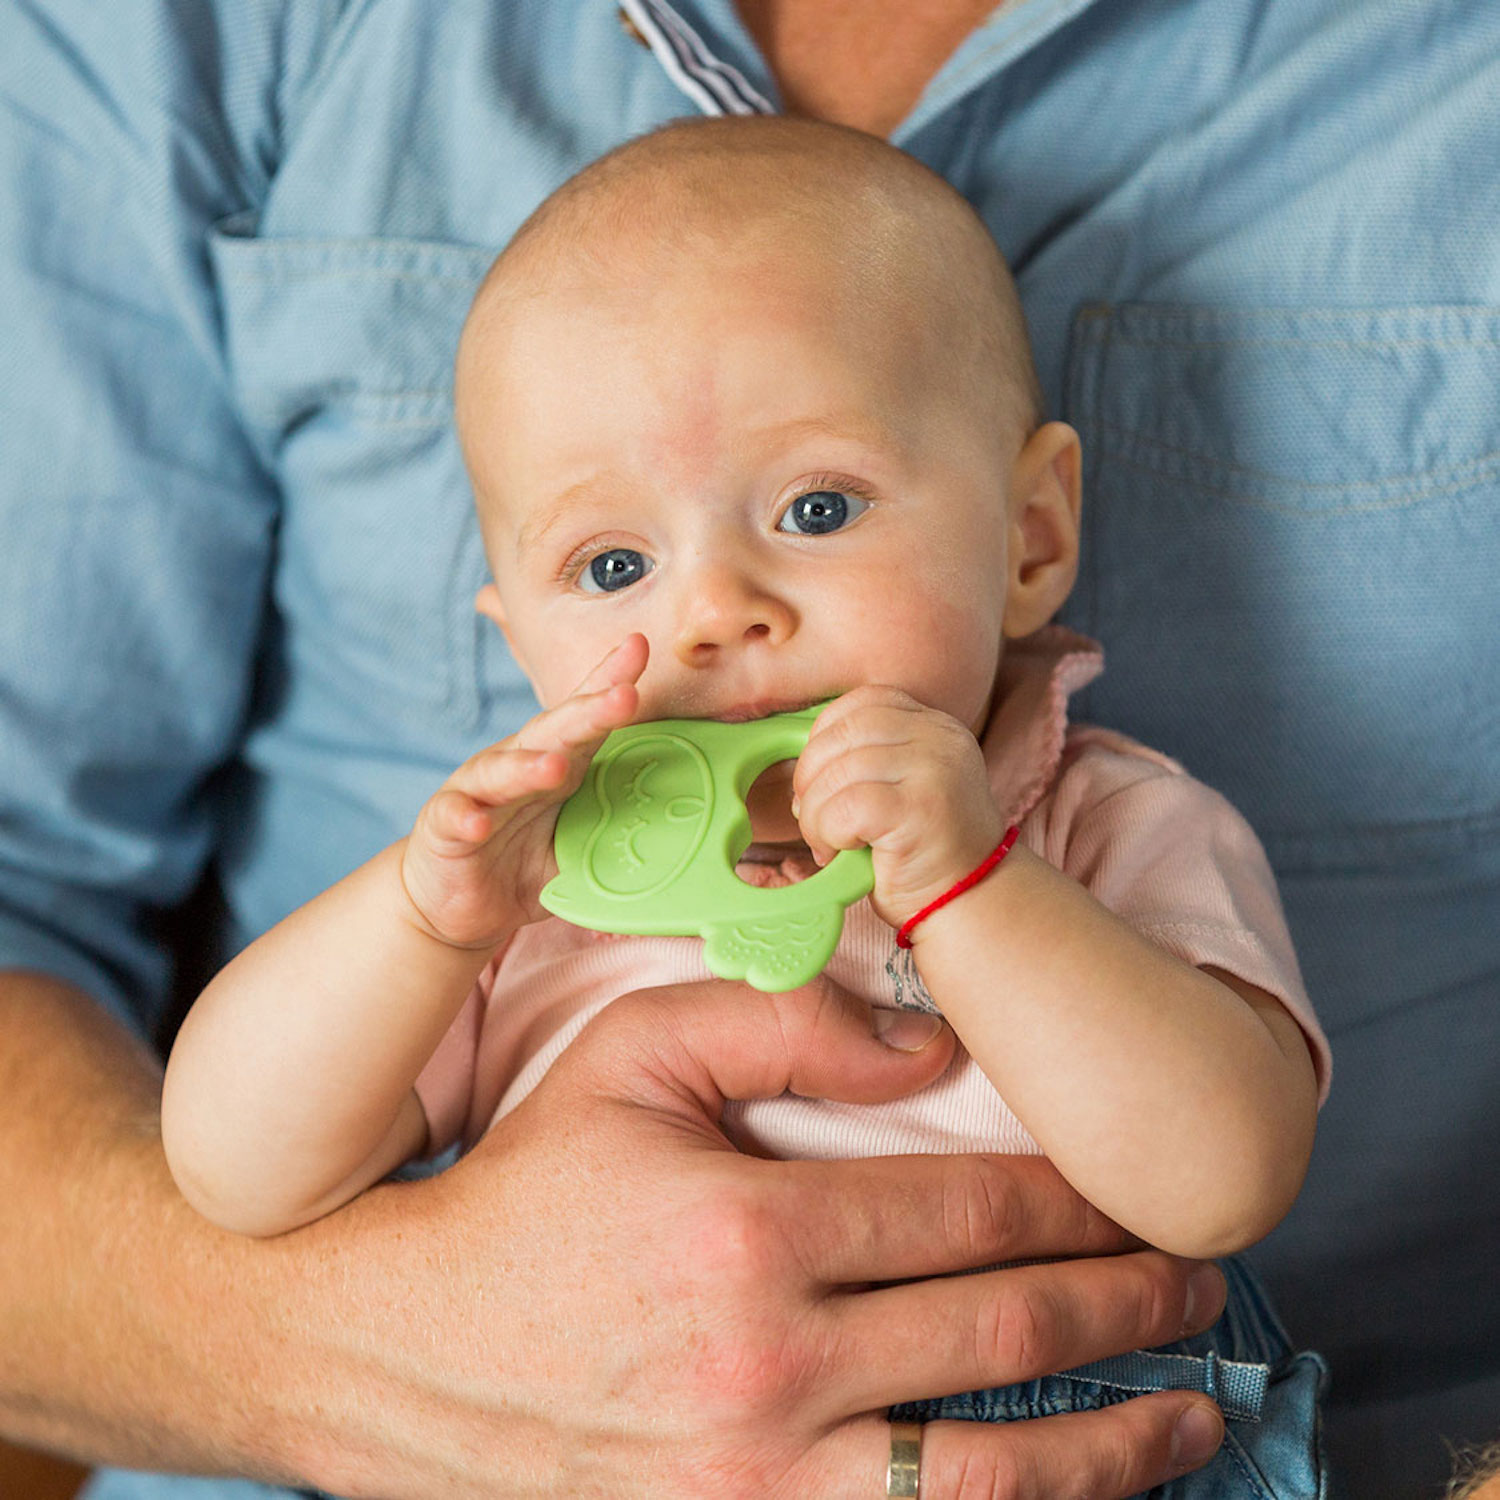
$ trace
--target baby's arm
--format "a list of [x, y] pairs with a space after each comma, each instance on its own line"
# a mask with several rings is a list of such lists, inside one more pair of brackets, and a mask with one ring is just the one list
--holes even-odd
[[194, 1004], [173, 1047], [163, 1093], [163, 1138], [170, 1166], [183, 1194], [210, 1219], [243, 1233], [272, 1234], [304, 1224], [339, 1206], [427, 1146], [427, 1125], [413, 1085], [493, 953], [517, 928], [542, 916], [536, 895], [554, 869], [551, 846], [558, 805], [576, 786], [606, 733], [631, 721], [646, 653], [645, 639], [633, 635], [603, 662], [574, 695], [460, 767], [424, 808], [411, 833], [267, 932], [224, 968]]
[[[1193, 1257], [1227, 1254], [1262, 1237], [1287, 1211], [1300, 1185], [1311, 1148], [1317, 1091], [1311, 1056], [1300, 1027], [1276, 998], [1226, 973], [1192, 967], [1143, 937], [1070, 878], [1021, 846], [989, 877], [921, 923], [911, 936], [923, 981], [976, 1061], [1050, 1158], [1079, 1191], [1125, 1227], [1156, 1246]], [[822, 715], [795, 774], [801, 826], [816, 855], [868, 843], [875, 857], [875, 909], [895, 927], [943, 893], [994, 849], [1003, 831], [978, 746], [965, 727], [893, 690], [867, 687], [846, 695]]]

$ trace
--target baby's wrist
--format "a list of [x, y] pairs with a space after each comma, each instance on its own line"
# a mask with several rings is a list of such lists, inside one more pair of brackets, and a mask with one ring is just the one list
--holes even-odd
[[1019, 837], [1019, 829], [1012, 824], [993, 843], [986, 839], [986, 851], [977, 858], [962, 857], [950, 866], [959, 872], [936, 881], [912, 898], [898, 925], [897, 944], [904, 948], [916, 948], [924, 938], [930, 939], [944, 924], [934, 924], [932, 920], [969, 898], [974, 889], [988, 881], [1011, 854]]
[[[401, 915], [409, 929], [422, 938], [457, 955], [492, 952], [532, 918], [520, 910], [496, 913], [492, 898], [478, 899], [474, 894], [453, 889], [443, 890], [445, 882], [439, 877], [425, 878], [411, 856], [410, 839], [404, 841], [397, 867], [398, 895]], [[423, 888], [437, 887], [437, 895]]]

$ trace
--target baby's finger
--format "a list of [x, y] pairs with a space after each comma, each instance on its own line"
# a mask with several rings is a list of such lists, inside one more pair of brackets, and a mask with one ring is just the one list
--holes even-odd
[[490, 824], [488, 809], [466, 793], [452, 786], [440, 790], [430, 799], [418, 824], [418, 831], [432, 848], [442, 853], [453, 853], [476, 846], [488, 836]]
[[608, 733], [632, 722], [639, 704], [639, 693], [633, 683], [626, 682], [610, 685], [598, 690], [573, 695], [538, 715], [523, 728], [515, 742], [526, 750], [562, 752], [576, 766], [590, 759]]
[[636, 683], [644, 671], [649, 655], [649, 647], [646, 637], [637, 631], [627, 636], [604, 657], [585, 677], [574, 691], [572, 697], [604, 690], [617, 685]]
[[554, 791], [567, 780], [571, 766], [567, 756], [554, 749], [531, 750], [499, 745], [475, 757], [451, 777], [449, 783], [429, 804], [433, 827], [460, 842], [480, 843], [491, 833], [496, 814], [538, 795]]
[[818, 863], [825, 864], [836, 851], [876, 846], [901, 824], [908, 811], [899, 780], [857, 781], [826, 792], [815, 785], [809, 796], [799, 799], [797, 818], [802, 835]]
[[923, 717], [931, 712], [893, 689], [877, 689], [868, 691], [894, 695], [904, 701], [849, 702], [867, 691], [863, 689], [845, 696], [820, 715], [799, 758], [794, 775], [794, 789], [800, 796], [825, 770], [860, 748], [871, 746], [896, 747], [910, 744], [922, 733]]
[[794, 775], [794, 792], [801, 803], [808, 804], [817, 798], [830, 798], [844, 789], [866, 783], [891, 784], [902, 782], [912, 776], [919, 764], [911, 747], [908, 743], [861, 743], [851, 746], [841, 754], [818, 757], [799, 784]]
[[827, 865], [842, 846], [834, 842], [827, 824], [826, 811], [828, 799], [815, 787], [808, 796], [794, 799], [792, 806], [793, 815], [797, 821], [800, 834], [815, 862], [820, 868]]
[[925, 706], [901, 689], [879, 684], [865, 684], [840, 694], [819, 713], [813, 733], [824, 732], [852, 716], [862, 716], [873, 711], [879, 711], [892, 715], [925, 711]]
[[911, 750], [905, 745], [860, 744], [840, 754], [817, 759], [809, 773], [794, 778], [793, 813], [803, 837], [818, 863], [825, 865], [837, 850], [873, 845], [896, 828], [908, 814], [907, 800], [902, 793], [916, 771]]
[[590, 758], [609, 731], [630, 724], [638, 708], [639, 695], [635, 685], [644, 670], [650, 649], [644, 636], [634, 632], [612, 649], [567, 698], [535, 717], [520, 732], [515, 741], [527, 748], [564, 750], [576, 760]]

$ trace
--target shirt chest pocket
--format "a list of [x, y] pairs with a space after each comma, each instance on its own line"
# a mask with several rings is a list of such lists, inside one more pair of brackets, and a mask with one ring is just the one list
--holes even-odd
[[473, 598], [487, 571], [453, 427], [450, 373], [462, 321], [493, 252], [458, 245], [383, 240], [311, 241], [255, 238], [253, 223], [241, 219], [218, 225], [210, 245], [222, 299], [225, 333], [239, 405], [280, 488], [283, 502], [274, 593], [278, 619], [276, 713], [281, 722], [350, 745], [379, 740], [448, 755], [471, 748], [472, 735], [493, 713], [512, 717], [530, 701], [529, 690], [490, 627], [474, 615]]
[[1071, 618], [1104, 639], [1111, 669], [1091, 693], [1087, 711], [1177, 755], [1242, 806], [1283, 865], [1381, 864], [1493, 825], [1500, 803], [1500, 310], [1465, 307], [1280, 312], [1137, 306], [1085, 310], [1076, 321], [1069, 368], [1069, 414], [1083, 436], [1087, 464], [1084, 568]]

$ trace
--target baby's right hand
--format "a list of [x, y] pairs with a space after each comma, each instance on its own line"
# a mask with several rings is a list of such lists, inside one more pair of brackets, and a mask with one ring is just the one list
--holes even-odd
[[457, 769], [422, 809], [402, 852], [401, 873], [414, 918], [429, 934], [454, 947], [493, 949], [517, 927], [546, 915], [536, 898], [555, 870], [553, 837], [558, 807], [580, 786], [587, 767], [609, 732], [631, 723], [640, 699], [635, 685], [647, 665], [646, 637], [634, 633], [616, 647], [566, 700], [532, 718], [519, 732], [479, 753]]

